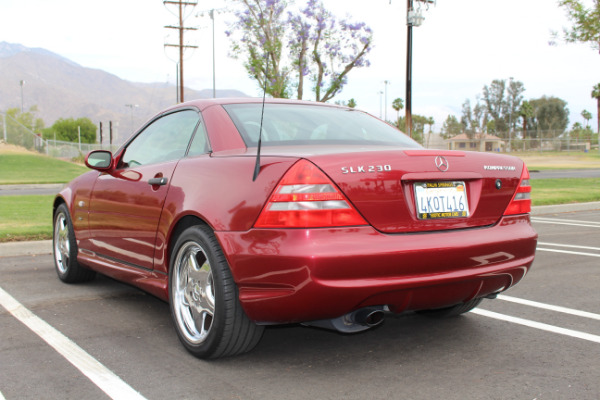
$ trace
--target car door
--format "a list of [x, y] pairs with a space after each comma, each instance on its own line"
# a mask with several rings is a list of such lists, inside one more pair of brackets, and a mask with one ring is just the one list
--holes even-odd
[[95, 183], [90, 201], [89, 218], [91, 250], [99, 257], [144, 269], [153, 269], [153, 261], [156, 239], [156, 232], [164, 201], [170, 186], [170, 181], [179, 159], [185, 156], [191, 139], [199, 121], [199, 114], [194, 110], [185, 110], [165, 115], [155, 120], [144, 129], [127, 145], [116, 169], [109, 174], [105, 173], [100, 174]]

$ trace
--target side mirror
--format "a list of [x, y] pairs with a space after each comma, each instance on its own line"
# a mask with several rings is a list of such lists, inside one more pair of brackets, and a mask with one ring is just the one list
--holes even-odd
[[100, 171], [107, 171], [111, 169], [113, 161], [113, 157], [111, 152], [106, 150], [96, 150], [89, 153], [88, 154], [85, 160], [85, 165], [89, 168]]

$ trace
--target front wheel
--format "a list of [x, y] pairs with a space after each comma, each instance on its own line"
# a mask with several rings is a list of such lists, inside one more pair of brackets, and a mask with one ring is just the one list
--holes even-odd
[[201, 225], [188, 228], [179, 237], [176, 242], [170, 264], [169, 288], [170, 306], [177, 333], [181, 341], [188, 351], [199, 358], [216, 358], [244, 353], [255, 347], [262, 335], [264, 328], [249, 320], [238, 301], [238, 292], [226, 260], [216, 238], [210, 228]]
[[58, 276], [63, 282], [72, 283], [88, 281], [94, 279], [96, 273], [93, 271], [81, 266], [77, 261], [77, 256], [78, 250], [72, 223], [68, 209], [65, 204], [61, 204], [57, 209], [54, 216], [53, 231], [53, 252], [56, 271]]

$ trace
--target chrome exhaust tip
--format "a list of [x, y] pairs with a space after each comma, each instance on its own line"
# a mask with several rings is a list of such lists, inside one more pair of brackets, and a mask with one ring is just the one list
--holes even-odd
[[385, 316], [386, 306], [374, 306], [372, 307], [367, 307], [351, 312], [340, 317], [328, 320], [311, 321], [302, 323], [302, 325], [311, 326], [334, 330], [344, 333], [356, 333], [361, 332], [379, 325], [384, 321]]

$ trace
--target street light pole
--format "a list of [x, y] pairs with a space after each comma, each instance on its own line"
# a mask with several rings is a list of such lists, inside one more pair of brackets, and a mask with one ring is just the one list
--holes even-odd
[[387, 114], [388, 104], [388, 93], [387, 88], [390, 83], [390, 81], [386, 80], [384, 81], [385, 89], [385, 100], [384, 107], [385, 105], [384, 112], [385, 120], [387, 123], [388, 118]]
[[25, 112], [24, 111], [24, 109], [23, 102], [24, 104], [23, 95], [23, 87], [25, 83], [25, 81], [24, 80], [20, 80], [21, 94], [21, 113]]
[[215, 69], [215, 19], [214, 14], [215, 10], [211, 9], [209, 13], [210, 17], [212, 21], [212, 41], [213, 71], [213, 98], [216, 98], [216, 90]]
[[413, 23], [410, 18], [410, 14], [413, 9], [413, 0], [407, 0], [407, 47], [406, 70], [406, 107], [405, 116], [406, 132], [412, 139], [412, 29]]
[[414, 1], [424, 3], [428, 5], [435, 2], [435, 0], [407, 0], [407, 52], [406, 75], [406, 133], [412, 138], [412, 30], [413, 26], [420, 26], [424, 19], [419, 9], [417, 13], [414, 9]]

